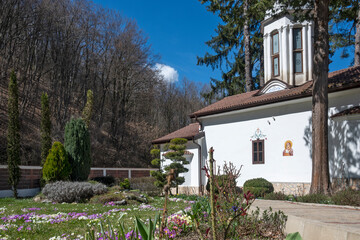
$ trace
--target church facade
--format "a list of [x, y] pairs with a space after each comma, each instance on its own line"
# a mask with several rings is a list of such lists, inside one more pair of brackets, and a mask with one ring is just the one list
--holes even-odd
[[[238, 167], [242, 167], [241, 175], [237, 183], [240, 187], [248, 179], [262, 177], [273, 183], [275, 190], [300, 195], [308, 193], [310, 187], [312, 168], [312, 125], [312, 108], [313, 30], [311, 22], [295, 23], [289, 15], [277, 19], [270, 17], [264, 20], [262, 26], [264, 37], [264, 73], [265, 85], [258, 90], [227, 97], [191, 114], [194, 123], [186, 127], [155, 140], [152, 144], [160, 144], [163, 155], [166, 151], [163, 146], [173, 138], [180, 137], [188, 139], [186, 156], [190, 163], [187, 167], [190, 171], [184, 174], [185, 182], [181, 187], [182, 191], [188, 193], [197, 193], [202, 192], [207, 181], [204, 173], [201, 169], [205, 164], [208, 157], [208, 149], [213, 146], [216, 166], [221, 166], [226, 162], [231, 162]], [[329, 73], [329, 117], [328, 124], [330, 177], [334, 185], [344, 183], [356, 188], [360, 187], [360, 67], [353, 67]]]

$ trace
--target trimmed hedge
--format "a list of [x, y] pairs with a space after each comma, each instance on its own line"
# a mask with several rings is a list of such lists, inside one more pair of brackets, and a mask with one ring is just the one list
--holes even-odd
[[256, 197], [264, 197], [265, 194], [272, 193], [274, 190], [273, 184], [263, 178], [254, 178], [256, 179], [251, 179], [246, 181], [244, 184], [244, 191], [245, 193], [249, 191]]

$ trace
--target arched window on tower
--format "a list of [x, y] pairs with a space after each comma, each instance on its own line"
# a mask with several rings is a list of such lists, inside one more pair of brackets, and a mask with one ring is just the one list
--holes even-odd
[[272, 76], [274, 77], [279, 76], [280, 70], [280, 66], [279, 49], [279, 34], [276, 30], [276, 32], [272, 33], [271, 37], [272, 43], [271, 51], [272, 59]]
[[302, 73], [303, 71], [303, 56], [302, 52], [303, 52], [302, 33], [302, 28], [294, 28], [293, 31], [293, 48], [294, 68], [294, 72], [297, 73]]

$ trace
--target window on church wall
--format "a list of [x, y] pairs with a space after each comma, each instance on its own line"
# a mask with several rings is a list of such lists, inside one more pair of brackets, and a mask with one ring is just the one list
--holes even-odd
[[303, 60], [302, 49], [303, 51], [302, 42], [302, 28], [294, 28], [293, 31], [293, 44], [294, 48], [293, 52], [294, 64], [294, 72], [297, 73], [302, 73], [303, 71]]
[[279, 68], [279, 34], [278, 32], [274, 32], [271, 36], [272, 42], [272, 74], [274, 77], [279, 76], [280, 69]]
[[252, 150], [253, 164], [264, 164], [264, 140], [259, 140], [253, 140], [252, 143]]

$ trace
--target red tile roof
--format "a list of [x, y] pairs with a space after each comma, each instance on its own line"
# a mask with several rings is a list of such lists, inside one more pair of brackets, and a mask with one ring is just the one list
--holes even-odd
[[[227, 112], [237, 110], [268, 104], [290, 100], [300, 98], [311, 96], [312, 88], [312, 80], [299, 86], [279, 91], [260, 95], [256, 94], [261, 90], [256, 90], [249, 92], [230, 96], [223, 99], [193, 113], [189, 115], [192, 118]], [[352, 67], [329, 73], [328, 80], [329, 92], [341, 91], [346, 89], [360, 87], [360, 66]]]
[[173, 139], [176, 138], [184, 138], [190, 140], [191, 140], [194, 138], [201, 137], [202, 135], [203, 134], [199, 132], [199, 123], [192, 123], [185, 127], [168, 134], [160, 138], [156, 139], [151, 142], [154, 144], [159, 144], [168, 142]]
[[338, 117], [351, 115], [360, 114], [360, 106], [355, 106], [357, 107], [353, 107], [340, 112], [331, 116], [331, 118], [335, 118]]

